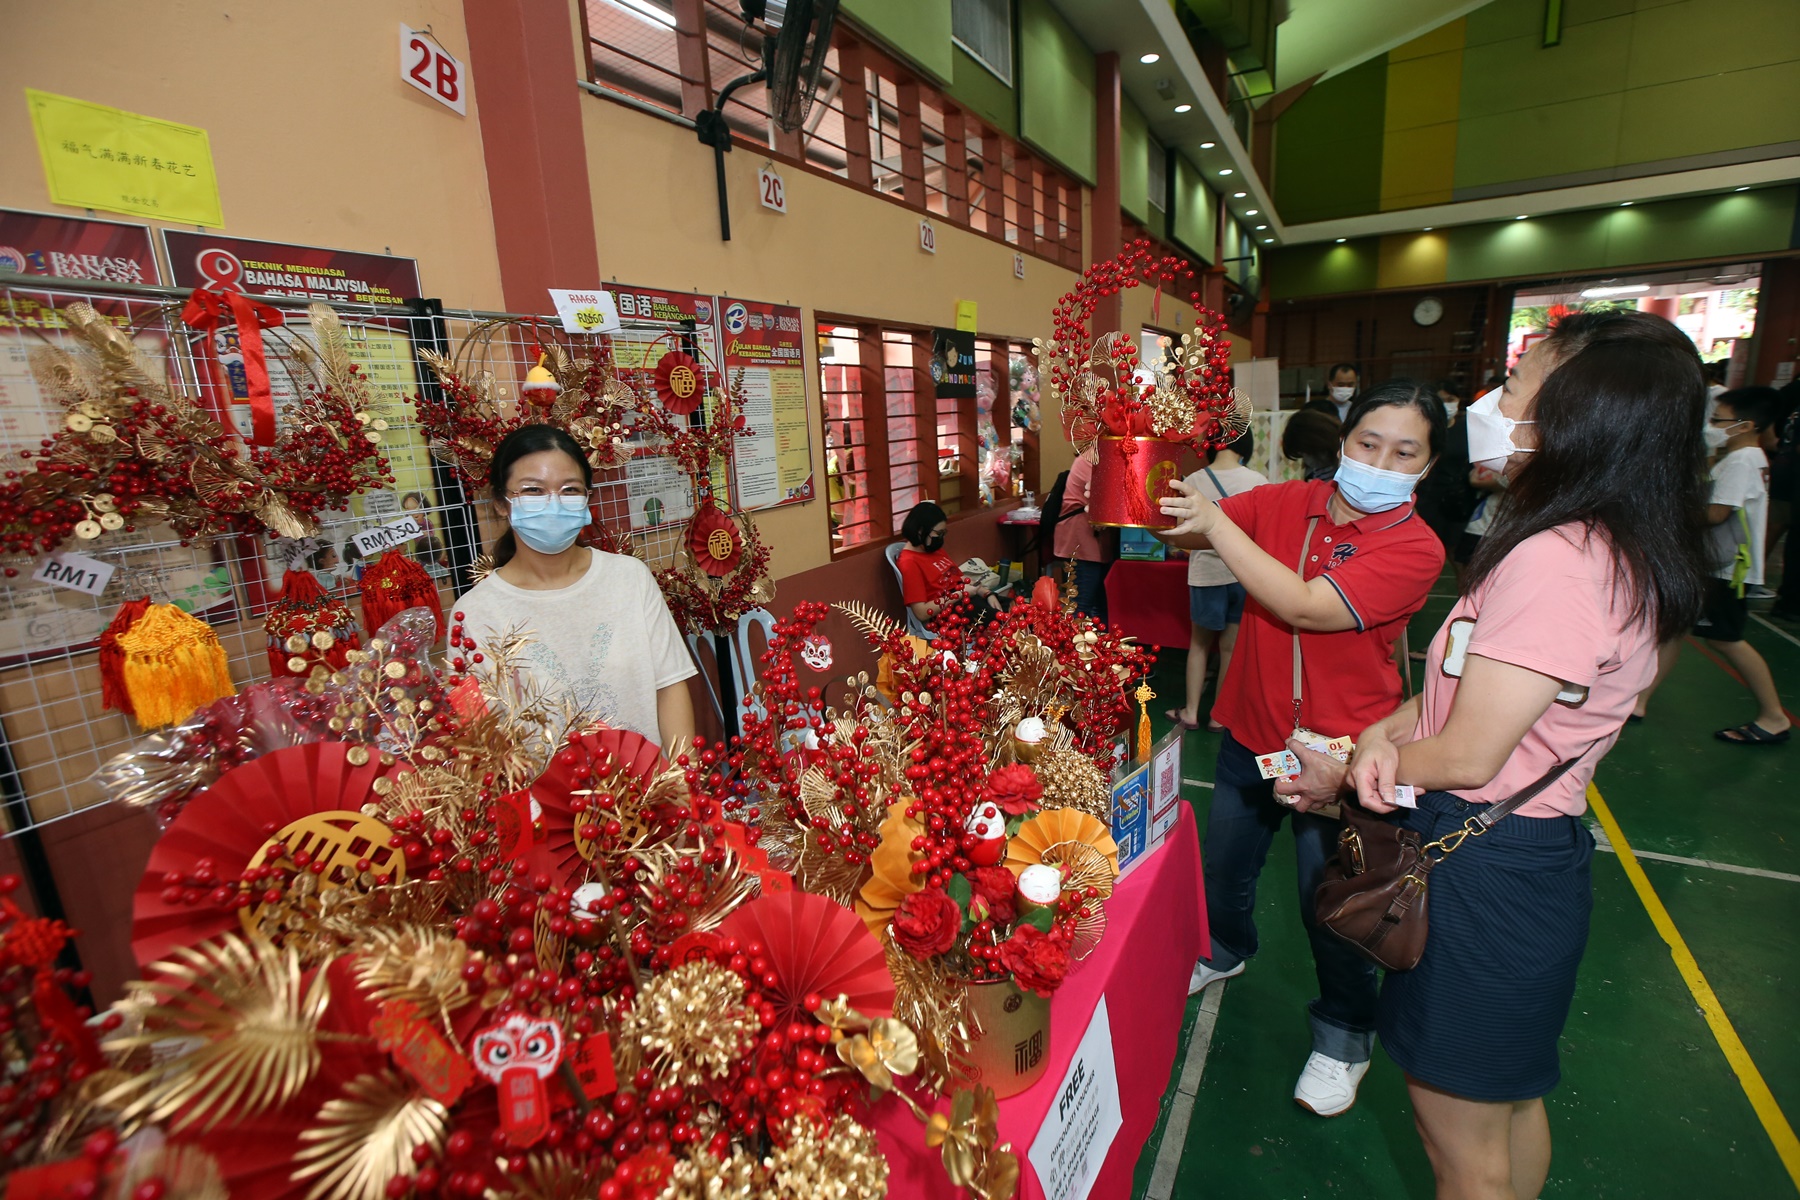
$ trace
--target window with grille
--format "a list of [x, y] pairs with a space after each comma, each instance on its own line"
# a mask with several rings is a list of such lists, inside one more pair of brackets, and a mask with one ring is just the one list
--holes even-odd
[[1013, 81], [1012, 28], [1012, 0], [951, 0], [953, 41], [1010, 87]]

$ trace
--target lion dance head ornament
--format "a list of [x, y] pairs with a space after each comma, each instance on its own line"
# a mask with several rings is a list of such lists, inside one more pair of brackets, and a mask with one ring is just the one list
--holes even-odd
[[521, 1149], [536, 1144], [548, 1132], [551, 1113], [545, 1080], [557, 1071], [563, 1052], [563, 1033], [558, 1023], [515, 1014], [475, 1035], [472, 1046], [475, 1068], [498, 1088], [501, 1129], [510, 1144]]
[[1179, 458], [1187, 446], [1200, 450], [1232, 442], [1248, 428], [1248, 406], [1232, 389], [1229, 344], [1220, 314], [1197, 306], [1197, 325], [1157, 363], [1143, 363], [1135, 339], [1113, 331], [1094, 338], [1089, 327], [1100, 298], [1145, 285], [1163, 289], [1194, 273], [1173, 256], [1154, 257], [1149, 243], [1139, 239], [1114, 258], [1091, 266], [1056, 306], [1053, 339], [1034, 343], [1051, 399], [1060, 406], [1063, 428], [1079, 453], [1097, 446], [1098, 460], [1090, 492], [1089, 517], [1094, 525], [1166, 528], [1172, 523], [1160, 514], [1160, 502], [1180, 473]]

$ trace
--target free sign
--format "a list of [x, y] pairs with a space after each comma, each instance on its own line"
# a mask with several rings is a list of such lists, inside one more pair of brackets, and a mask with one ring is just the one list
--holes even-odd
[[415, 30], [401, 22], [399, 27], [402, 77], [406, 82], [442, 103], [460, 115], [466, 115], [466, 69], [460, 61], [443, 49], [429, 33]]

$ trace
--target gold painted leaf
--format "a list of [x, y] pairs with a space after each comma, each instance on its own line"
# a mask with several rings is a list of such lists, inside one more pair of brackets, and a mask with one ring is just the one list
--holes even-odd
[[254, 503], [253, 510], [258, 519], [266, 526], [280, 536], [290, 538], [301, 538], [315, 535], [319, 529], [317, 522], [310, 516], [295, 511], [280, 494], [265, 489]]
[[296, 1183], [317, 1177], [307, 1193], [308, 1200], [384, 1200], [389, 1179], [414, 1170], [413, 1150], [422, 1145], [440, 1151], [448, 1128], [448, 1113], [441, 1104], [415, 1091], [390, 1070], [374, 1075], [362, 1075], [346, 1085], [343, 1094], [324, 1103], [311, 1126], [300, 1134], [301, 1147], [295, 1156], [296, 1168], [291, 1177]]

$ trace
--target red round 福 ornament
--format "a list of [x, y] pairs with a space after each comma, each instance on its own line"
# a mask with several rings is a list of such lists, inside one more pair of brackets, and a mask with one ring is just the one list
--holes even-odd
[[654, 371], [654, 384], [657, 394], [669, 412], [679, 415], [686, 415], [698, 410], [705, 394], [703, 370], [693, 357], [679, 350], [671, 350], [663, 355]]
[[686, 545], [696, 566], [707, 575], [721, 579], [736, 569], [743, 555], [744, 543], [742, 534], [733, 520], [711, 503], [700, 506], [687, 526]]

